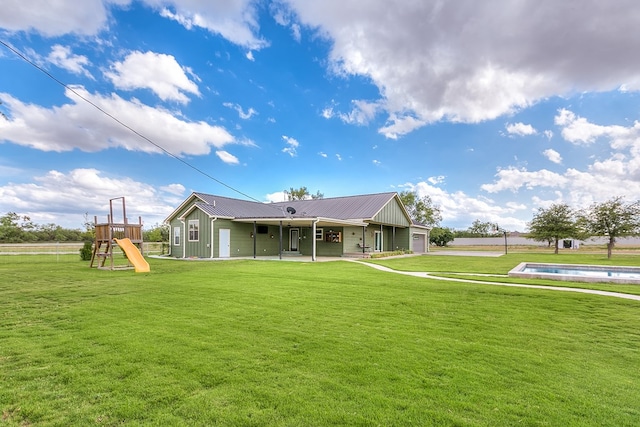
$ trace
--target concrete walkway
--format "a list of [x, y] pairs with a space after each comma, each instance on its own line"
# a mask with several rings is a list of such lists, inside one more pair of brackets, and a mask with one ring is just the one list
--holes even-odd
[[606, 296], [631, 300], [640, 301], [640, 295], [635, 295], [615, 292], [587, 289], [556, 286], [531, 285], [523, 284], [507, 283], [462, 279], [449, 278], [433, 276], [426, 272], [412, 272], [395, 270], [376, 264], [354, 260], [347, 260], [353, 262], [373, 268], [382, 271], [416, 277], [427, 278], [437, 280], [488, 285], [536, 289], [558, 291], [579, 293]]

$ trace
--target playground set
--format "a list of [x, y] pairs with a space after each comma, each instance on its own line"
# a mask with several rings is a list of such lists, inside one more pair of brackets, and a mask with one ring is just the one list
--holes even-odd
[[[110, 199], [110, 212], [106, 223], [98, 223], [97, 216], [94, 217], [95, 229], [95, 238], [91, 260], [90, 268], [96, 267], [99, 269], [111, 270], [130, 269], [134, 268], [136, 273], [150, 272], [150, 267], [143, 255], [143, 245], [142, 222], [141, 216], [138, 219], [138, 224], [129, 224], [126, 214], [125, 199], [124, 197]], [[116, 265], [114, 262], [113, 250], [116, 245], [124, 252], [127, 261], [127, 265]], [[116, 223], [114, 217], [114, 201], [121, 200], [122, 206], [122, 222]]]

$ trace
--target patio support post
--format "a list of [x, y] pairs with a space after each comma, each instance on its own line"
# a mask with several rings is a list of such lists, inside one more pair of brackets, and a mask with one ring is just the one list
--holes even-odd
[[362, 250], [363, 254], [365, 254], [366, 238], [366, 226], [363, 226], [362, 229]]
[[393, 226], [392, 231], [392, 246], [391, 250], [394, 251], [396, 248], [396, 228], [397, 227]]
[[283, 236], [282, 221], [280, 221], [279, 224], [279, 257], [280, 261], [282, 259], [283, 241]]
[[319, 220], [316, 220], [312, 221], [312, 231], [311, 235], [312, 241], [312, 261], [316, 261], [316, 225], [318, 221]]
[[257, 234], [257, 228], [256, 221], [254, 221], [253, 224], [253, 257], [255, 260], [256, 256], [257, 248], [256, 244]]

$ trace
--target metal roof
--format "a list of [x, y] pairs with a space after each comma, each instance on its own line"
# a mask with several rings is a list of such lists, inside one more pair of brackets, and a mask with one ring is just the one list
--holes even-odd
[[[168, 220], [188, 205], [188, 201], [195, 197], [194, 206], [212, 217], [222, 217], [238, 219], [292, 219], [315, 218], [332, 219], [348, 221], [360, 221], [373, 219], [398, 193], [393, 192], [320, 199], [300, 200], [272, 203], [263, 203], [201, 193], [196, 192], [191, 195], [174, 213], [167, 218]], [[292, 209], [286, 210], [291, 207], [296, 212], [292, 214]]]
[[291, 207], [297, 211], [291, 217], [320, 217], [341, 219], [345, 220], [352, 219], [357, 219], [361, 220], [372, 219], [397, 195], [393, 192], [364, 195], [360, 195], [343, 197], [290, 201], [274, 203], [273, 205], [283, 206], [286, 212], [286, 207]]

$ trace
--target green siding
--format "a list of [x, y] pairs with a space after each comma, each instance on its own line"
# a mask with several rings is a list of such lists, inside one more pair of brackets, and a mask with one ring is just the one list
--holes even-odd
[[405, 227], [409, 227], [411, 224], [407, 218], [401, 206], [395, 197], [374, 217], [372, 222], [390, 225], [400, 226]]
[[410, 247], [411, 241], [411, 234], [409, 228], [396, 228], [395, 243], [397, 250], [410, 250], [411, 246]]
[[353, 253], [360, 252], [363, 250], [357, 246], [359, 243], [362, 244], [362, 237], [363, 231], [362, 227], [345, 227], [343, 237], [343, 245], [345, 253]]
[[[210, 256], [210, 248], [208, 248], [210, 231], [210, 221], [209, 216], [197, 208], [185, 218], [185, 226], [183, 239], [186, 249], [186, 257], [193, 257], [202, 258]], [[189, 241], [189, 220], [198, 220], [199, 225], [198, 241]]]
[[[188, 204], [182, 211], [176, 214], [170, 224], [171, 248], [172, 256], [180, 258], [184, 256], [202, 258], [219, 258], [219, 235], [221, 229], [228, 229], [230, 233], [230, 257], [250, 257], [254, 255], [254, 238], [255, 240], [255, 256], [278, 256], [280, 229], [278, 225], [269, 225], [267, 234], [257, 234], [253, 237], [254, 223], [243, 223], [225, 219], [216, 219], [215, 221], [200, 209], [194, 209], [184, 218], [184, 225], [178, 218], [194, 207]], [[374, 246], [374, 231], [383, 231], [383, 250], [409, 249], [411, 236], [408, 221], [400, 203], [394, 198], [376, 215], [375, 219], [366, 229], [365, 243], [369, 246]], [[324, 238], [316, 241], [316, 256], [341, 256], [345, 253], [359, 252], [358, 244], [363, 242], [363, 228], [356, 227], [323, 227], [323, 238], [329, 230], [342, 232], [342, 242], [338, 243], [327, 242]], [[299, 227], [299, 250], [302, 255], [311, 256], [314, 237], [311, 226]], [[197, 241], [189, 241], [188, 220], [199, 220], [199, 235]], [[282, 228], [282, 248], [285, 252], [290, 249], [290, 226]], [[174, 245], [173, 233], [174, 227], [180, 227], [180, 245]], [[395, 239], [393, 228], [395, 226]]]

